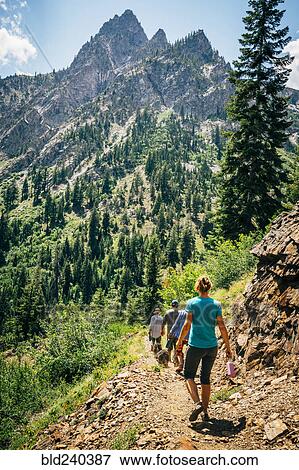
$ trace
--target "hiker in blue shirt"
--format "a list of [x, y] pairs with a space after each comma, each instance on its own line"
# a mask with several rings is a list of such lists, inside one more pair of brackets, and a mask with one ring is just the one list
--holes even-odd
[[[179, 337], [186, 320], [187, 314], [186, 310], [181, 310], [180, 312], [179, 310], [179, 315], [170, 331], [170, 334], [175, 340], [176, 343]], [[176, 372], [179, 373], [183, 371], [184, 360], [183, 347], [184, 345], [188, 344], [189, 334], [189, 332], [188, 332], [182, 343], [180, 347], [176, 349], [178, 363], [178, 367], [176, 368]]]
[[[199, 296], [189, 300], [186, 306], [187, 317], [177, 342], [176, 348], [179, 349], [188, 331], [190, 330], [189, 345], [186, 355], [184, 370], [184, 376], [187, 388], [195, 406], [189, 417], [189, 421], [195, 421], [201, 412], [203, 412], [203, 419], [208, 421], [209, 417], [207, 411], [209, 403], [211, 390], [210, 383], [210, 376], [213, 365], [217, 355], [218, 347], [217, 338], [215, 332], [216, 324], [218, 326], [226, 347], [227, 358], [231, 358], [232, 356], [228, 334], [222, 316], [221, 304], [209, 296], [209, 292], [211, 288], [211, 283], [208, 277], [199, 277], [195, 284], [195, 291], [199, 293]], [[201, 367], [200, 379], [201, 383], [201, 402], [200, 400], [197, 386], [194, 380], [200, 363]]]

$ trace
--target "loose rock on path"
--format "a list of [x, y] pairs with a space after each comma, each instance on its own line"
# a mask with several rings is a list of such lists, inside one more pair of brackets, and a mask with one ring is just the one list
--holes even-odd
[[99, 386], [85, 403], [71, 415], [62, 417], [58, 423], [50, 426], [40, 434], [35, 449], [108, 449], [113, 447], [115, 440], [128, 431], [133, 430], [137, 436], [131, 446], [132, 449], [286, 449], [299, 449], [299, 388], [298, 377], [277, 377], [272, 370], [244, 371], [233, 381], [225, 376], [225, 358], [223, 352], [219, 353], [212, 375], [212, 386], [213, 400], [209, 408], [210, 421], [202, 422], [200, 417], [195, 424], [189, 423], [188, 416], [193, 406], [186, 390], [183, 378], [176, 373], [172, 364], [167, 368], [160, 368], [146, 344], [147, 351], [144, 357], [128, 367], [115, 377]]

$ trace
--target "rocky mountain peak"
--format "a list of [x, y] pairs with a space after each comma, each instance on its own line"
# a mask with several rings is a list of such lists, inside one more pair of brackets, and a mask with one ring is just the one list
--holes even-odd
[[97, 34], [81, 48], [70, 68], [76, 68], [81, 71], [84, 67], [92, 65], [100, 73], [105, 74], [110, 70], [114, 69], [125, 63], [129, 60], [134, 57], [138, 50], [147, 45], [148, 39], [139, 21], [131, 10], [127, 10], [120, 16], [116, 15], [102, 26]]
[[167, 37], [165, 32], [164, 30], [160, 28], [154, 35], [150, 40], [149, 43], [153, 48], [155, 47], [158, 49], [162, 49], [167, 47], [168, 45]]
[[191, 33], [186, 37], [176, 43], [176, 47], [185, 55], [190, 56], [197, 59], [201, 63], [212, 63], [215, 56], [215, 53], [212, 47], [203, 30], [198, 30], [198, 31]]
[[99, 32], [99, 36], [105, 36], [108, 38], [114, 38], [116, 35], [119, 40], [121, 35], [124, 39], [128, 39], [136, 45], [143, 46], [148, 40], [148, 39], [140, 23], [137, 18], [131, 10], [127, 9], [121, 16], [116, 15], [102, 26]]

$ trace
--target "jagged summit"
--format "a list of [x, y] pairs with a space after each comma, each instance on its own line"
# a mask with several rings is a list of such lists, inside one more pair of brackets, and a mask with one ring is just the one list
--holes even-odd
[[121, 16], [115, 15], [113, 19], [111, 19], [104, 24], [99, 31], [99, 35], [102, 36], [102, 35], [110, 37], [120, 33], [129, 36], [133, 34], [135, 44], [142, 45], [148, 41], [148, 39], [140, 23], [137, 18], [131, 10], [127, 9]]
[[150, 40], [149, 43], [152, 47], [157, 47], [158, 49], [165, 48], [168, 46], [168, 43], [166, 34], [164, 30], [160, 28], [153, 36]]
[[117, 68], [135, 57], [139, 50], [147, 45], [149, 41], [140, 23], [137, 18], [131, 10], [127, 10], [120, 16], [116, 15], [111, 19], [104, 23], [97, 34], [88, 42], [82, 47], [70, 67], [81, 72], [83, 68], [90, 67], [101, 76], [106, 76], [108, 72]]
[[[214, 52], [210, 42], [202, 29], [196, 31], [191, 33], [184, 38], [176, 42], [175, 45], [178, 49], [186, 55], [192, 56], [197, 58], [200, 62], [204, 63], [208, 63], [212, 62], [215, 56], [215, 52]], [[218, 58], [218, 52], [217, 55]]]
[[136, 17], [132, 10], [130, 9], [126, 9], [122, 15], [120, 16], [125, 17], [132, 17], [136, 18]]

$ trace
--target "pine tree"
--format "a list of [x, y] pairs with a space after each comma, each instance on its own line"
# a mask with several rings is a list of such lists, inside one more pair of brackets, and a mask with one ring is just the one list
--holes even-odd
[[71, 199], [70, 186], [68, 182], [67, 184], [65, 194], [65, 211], [68, 212], [70, 211], [71, 207]]
[[71, 257], [72, 252], [68, 237], [65, 240], [63, 248], [63, 254], [64, 258], [70, 259]]
[[162, 204], [159, 211], [157, 218], [157, 225], [156, 223], [157, 229], [157, 233], [159, 237], [160, 244], [164, 247], [166, 235], [166, 230], [167, 226], [165, 218], [165, 212], [164, 208], [165, 208], [164, 204]]
[[63, 195], [59, 198], [58, 203], [56, 217], [56, 223], [60, 226], [64, 226], [65, 222], [64, 212], [65, 206], [64, 196]]
[[105, 236], [105, 237], [109, 234], [110, 230], [110, 217], [108, 211], [106, 210], [103, 215], [102, 226], [103, 232]]
[[21, 199], [23, 201], [28, 199], [29, 195], [29, 187], [28, 180], [27, 176], [24, 180], [22, 188], [22, 192]]
[[235, 93], [231, 100], [228, 108], [229, 118], [238, 123], [237, 130], [230, 134], [222, 174], [222, 190], [220, 200], [220, 221], [224, 235], [234, 238], [240, 233], [247, 233], [258, 228], [264, 229], [272, 217], [281, 207], [281, 186], [285, 178], [282, 161], [278, 151], [286, 139], [286, 130], [289, 125], [287, 118], [287, 100], [283, 95], [289, 72], [287, 67], [291, 62], [288, 56], [282, 54], [283, 49], [290, 40], [287, 36], [288, 27], [278, 29], [284, 13], [277, 8], [282, 0], [249, 0], [250, 10], [244, 20], [246, 30], [241, 39], [240, 58], [234, 62], [235, 69], [230, 78], [235, 87]]
[[72, 280], [72, 276], [71, 267], [69, 262], [68, 261], [65, 265], [63, 274], [62, 287], [62, 294], [64, 302], [66, 302], [69, 300], [70, 296], [70, 289]]
[[14, 179], [8, 186], [6, 190], [3, 195], [3, 200], [6, 211], [9, 211], [15, 207], [18, 197], [19, 191], [16, 183]]
[[54, 206], [52, 198], [50, 193], [48, 193], [46, 199], [44, 209], [44, 221], [46, 225], [46, 232], [48, 235], [49, 231], [49, 226], [51, 226], [52, 225], [53, 215]]
[[148, 252], [145, 265], [145, 284], [146, 288], [150, 291], [153, 302], [154, 303], [158, 300], [158, 289], [161, 287], [160, 282], [160, 249], [157, 237], [153, 236], [149, 243]]
[[220, 160], [222, 159], [222, 150], [223, 150], [222, 146], [222, 142], [220, 132], [219, 125], [217, 125], [215, 129], [214, 138], [214, 144], [216, 145], [217, 149], [217, 159]]
[[43, 188], [43, 176], [40, 169], [37, 172], [34, 168], [32, 177], [33, 193], [33, 205], [35, 206], [39, 204], [40, 202], [40, 198]]
[[15, 310], [15, 313], [19, 329], [19, 340], [26, 340], [33, 337], [33, 336], [41, 333], [42, 329], [42, 325], [41, 323], [45, 316], [46, 312], [46, 307], [45, 300], [41, 284], [40, 273], [37, 271], [34, 277], [25, 287], [21, 298], [17, 299]]
[[83, 302], [87, 304], [91, 303], [92, 296], [94, 292], [93, 272], [92, 265], [87, 256], [84, 262], [82, 276], [82, 286]]
[[170, 233], [170, 237], [166, 248], [166, 253], [168, 265], [175, 267], [179, 260], [178, 251], [177, 252], [178, 244], [178, 240], [177, 227], [173, 226]]
[[91, 255], [92, 259], [97, 258], [98, 258], [99, 254], [99, 220], [97, 212], [95, 208], [92, 212], [89, 224], [88, 237], [88, 244], [90, 248], [91, 252]]
[[72, 203], [73, 211], [79, 213], [82, 209], [83, 200], [83, 196], [82, 185], [81, 185], [79, 180], [77, 178], [74, 185], [74, 187], [72, 197]]
[[104, 179], [102, 185], [102, 193], [107, 195], [111, 193], [111, 183], [110, 178], [108, 173], [107, 172], [104, 176]]
[[126, 304], [128, 297], [128, 293], [130, 288], [132, 284], [132, 278], [130, 270], [126, 267], [124, 267], [122, 273], [120, 277], [119, 284], [120, 297], [121, 303], [122, 305]]
[[182, 233], [182, 237], [180, 249], [180, 254], [181, 262], [183, 266], [186, 265], [189, 260], [193, 257], [195, 249], [195, 237], [191, 224], [189, 223], [184, 228]]
[[5, 252], [9, 251], [10, 246], [9, 237], [9, 230], [7, 217], [3, 212], [0, 219], [0, 266], [3, 266], [5, 263]]

